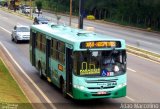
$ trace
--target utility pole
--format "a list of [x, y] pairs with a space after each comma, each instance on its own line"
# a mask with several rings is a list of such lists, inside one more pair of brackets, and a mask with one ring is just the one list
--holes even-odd
[[79, 28], [82, 29], [83, 29], [83, 14], [84, 8], [83, 10], [84, 6], [84, 0], [79, 0]]
[[71, 26], [72, 13], [72, 0], [70, 0], [70, 14], [69, 25]]
[[30, 0], [30, 16], [32, 19], [32, 0]]

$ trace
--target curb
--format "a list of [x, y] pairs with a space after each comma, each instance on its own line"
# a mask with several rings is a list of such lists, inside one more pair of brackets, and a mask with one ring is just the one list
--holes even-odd
[[160, 54], [154, 53], [153, 52], [142, 49], [138, 48], [128, 45], [127, 46], [127, 52], [140, 56], [154, 61], [160, 63]]

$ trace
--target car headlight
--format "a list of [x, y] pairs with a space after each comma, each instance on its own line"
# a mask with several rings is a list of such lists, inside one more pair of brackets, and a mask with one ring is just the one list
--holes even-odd
[[85, 87], [80, 85], [73, 85], [73, 87], [81, 90], [84, 90]]
[[126, 83], [121, 83], [123, 84], [119, 84], [117, 87], [117, 88], [121, 88], [127, 85]]

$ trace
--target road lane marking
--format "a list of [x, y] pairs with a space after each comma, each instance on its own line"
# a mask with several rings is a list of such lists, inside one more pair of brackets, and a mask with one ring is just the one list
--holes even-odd
[[146, 57], [139, 56], [132, 53], [126, 53], [132, 55], [133, 55], [137, 57], [145, 60], [150, 61], [157, 64], [160, 64], [160, 62], [157, 62], [153, 60], [145, 58]]
[[47, 102], [48, 104], [49, 102], [49, 104], [53, 109], [57, 109], [52, 103], [49, 99], [43, 92], [36, 84], [27, 74], [20, 66], [14, 59], [10, 53], [7, 49], [2, 43], [1, 41], [0, 44], [2, 47], [6, 52], [11, 59], [19, 69], [24, 75], [32, 84], [38, 91], [43, 97]]
[[129, 70], [133, 72], [137, 72], [136, 71], [130, 68], [127, 68], [127, 70]]
[[10, 34], [11, 34], [11, 32], [4, 28], [0, 26], [0, 28]]
[[[149, 45], [153, 45], [153, 43], [146, 41], [140, 40], [136, 40], [137, 45], [138, 44], [140, 44], [144, 43]], [[137, 46], [137, 48], [138, 48], [138, 47]]]
[[126, 98], [134, 102], [135, 102], [135, 100], [128, 96], [126, 96]]
[[133, 47], [134, 48], [143, 50], [149, 52], [159, 55], [159, 53], [148, 50], [134, 46], [135, 45], [126, 44], [130, 47]]

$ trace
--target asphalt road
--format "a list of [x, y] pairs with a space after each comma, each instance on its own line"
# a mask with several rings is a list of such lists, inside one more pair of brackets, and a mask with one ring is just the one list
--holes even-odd
[[[52, 103], [59, 109], [67, 108], [69, 109], [76, 108], [80, 109], [84, 108], [89, 109], [87, 108], [94, 109], [105, 109], [108, 107], [112, 108], [112, 105], [106, 103], [111, 103], [119, 106], [119, 108], [121, 104], [116, 104], [119, 103], [158, 103], [160, 100], [160, 89], [159, 85], [160, 81], [159, 76], [160, 78], [160, 64], [151, 61], [135, 56], [131, 54], [128, 54], [128, 71], [127, 69], [128, 76], [127, 74], [128, 80], [127, 84], [128, 86], [127, 93], [127, 97], [116, 99], [103, 99], [97, 100], [81, 101], [77, 101], [69, 99], [65, 99], [62, 95], [58, 88], [57, 88], [53, 85], [50, 84], [46, 81], [42, 80], [39, 78], [37, 70], [31, 66], [29, 59], [29, 47], [28, 43], [24, 43], [16, 44], [15, 43], [11, 41], [11, 31], [16, 24], [20, 24], [31, 25], [32, 21], [25, 19], [21, 17], [17, 16], [4, 12], [0, 10], [0, 41], [8, 51], [17, 63], [22, 69], [24, 72], [33, 82], [31, 82], [13, 62], [10, 58], [8, 58], [13, 65], [13, 66], [16, 70], [26, 82], [30, 88], [34, 93], [39, 100], [43, 103]], [[151, 33], [144, 32], [145, 35], [149, 37]], [[136, 32], [136, 34], [142, 34], [143, 32], [144, 31], [139, 32]], [[157, 33], [154, 37], [158, 37]], [[129, 28], [128, 33], [130, 33], [130, 29]], [[9, 55], [4, 52], [6, 56]], [[134, 31], [138, 31], [136, 30], [131, 30]], [[113, 31], [117, 31], [119, 30], [115, 30]], [[33, 83], [37, 85], [33, 85], [33, 84]], [[151, 38], [153, 41], [154, 39]], [[123, 30], [123, 28], [120, 29]], [[116, 27], [119, 28], [121, 27]], [[136, 37], [135, 40], [137, 39]]]

